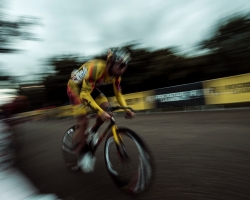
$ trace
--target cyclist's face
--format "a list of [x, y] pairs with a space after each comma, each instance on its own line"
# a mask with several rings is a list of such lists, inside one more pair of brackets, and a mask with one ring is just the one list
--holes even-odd
[[120, 76], [126, 71], [127, 67], [126, 65], [122, 63], [116, 63], [118, 62], [114, 63], [113, 67], [112, 65], [110, 71], [111, 75], [116, 76]]

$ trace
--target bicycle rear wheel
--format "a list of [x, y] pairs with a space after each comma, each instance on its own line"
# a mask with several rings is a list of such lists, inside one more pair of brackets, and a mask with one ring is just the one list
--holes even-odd
[[72, 142], [76, 129], [76, 125], [70, 127], [65, 133], [63, 137], [62, 144], [62, 153], [65, 164], [68, 169], [72, 171], [78, 171], [77, 162], [78, 159], [76, 154], [74, 152], [72, 147]]
[[143, 141], [136, 133], [129, 129], [125, 128], [118, 128], [117, 133], [122, 140], [122, 148], [117, 148], [112, 132], [107, 136], [105, 144], [105, 149], [104, 153], [106, 166], [109, 173], [114, 182], [118, 187], [126, 192], [134, 194], [138, 194], [146, 190], [152, 180], [153, 174], [153, 159], [148, 147], [147, 147]]

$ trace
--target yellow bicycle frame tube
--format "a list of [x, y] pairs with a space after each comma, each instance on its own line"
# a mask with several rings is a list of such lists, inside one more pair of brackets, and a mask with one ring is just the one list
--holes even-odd
[[113, 125], [112, 127], [112, 131], [114, 138], [114, 139], [116, 143], [117, 144], [118, 144], [119, 146], [120, 142], [117, 132], [118, 129], [116, 125]]

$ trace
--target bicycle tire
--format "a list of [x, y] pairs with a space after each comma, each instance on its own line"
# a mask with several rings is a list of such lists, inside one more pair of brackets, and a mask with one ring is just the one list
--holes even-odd
[[65, 165], [68, 170], [73, 171], [79, 171], [78, 167], [76, 167], [77, 165], [77, 161], [78, 159], [76, 155], [73, 150], [72, 145], [73, 134], [74, 134], [76, 129], [76, 125], [75, 125], [71, 127], [64, 133], [64, 135], [63, 136], [61, 150], [62, 150], [62, 154]]
[[[119, 188], [124, 191], [131, 194], [139, 194], [145, 191], [150, 185], [153, 179], [154, 173], [154, 162], [153, 157], [148, 147], [142, 139], [138, 134], [131, 130], [125, 127], [118, 127], [117, 134], [122, 137], [123, 143], [127, 146], [127, 143], [123, 141], [126, 137], [132, 140], [139, 153], [138, 165], [136, 171], [134, 175], [132, 175], [131, 180], [124, 180], [116, 170], [112, 164], [110, 160], [110, 145], [113, 143], [116, 148], [112, 132], [109, 133], [106, 139], [104, 148], [104, 154], [106, 167], [108, 172], [115, 184]], [[122, 167], [125, 163], [121, 160]], [[127, 147], [132, 148], [133, 144]], [[117, 152], [117, 148], [116, 149]]]

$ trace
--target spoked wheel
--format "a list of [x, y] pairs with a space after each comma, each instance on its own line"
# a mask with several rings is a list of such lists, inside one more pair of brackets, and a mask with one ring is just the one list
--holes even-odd
[[76, 130], [76, 126], [71, 126], [66, 132], [63, 137], [62, 146], [62, 150], [63, 158], [67, 168], [72, 171], [78, 171], [77, 162], [78, 159], [76, 155], [73, 150], [72, 145], [72, 141]]
[[153, 175], [153, 161], [149, 151], [145, 144], [142, 140], [136, 133], [129, 129], [125, 128], [119, 128], [117, 132], [122, 141], [122, 145], [118, 148], [114, 140], [113, 134], [111, 132], [108, 136], [105, 143], [105, 160], [107, 169], [111, 177], [119, 188], [129, 193], [138, 194], [146, 190], [150, 183], [152, 179]]

